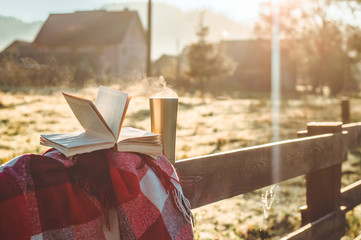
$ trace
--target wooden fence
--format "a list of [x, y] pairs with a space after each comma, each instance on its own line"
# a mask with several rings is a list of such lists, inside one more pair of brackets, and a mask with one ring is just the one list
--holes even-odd
[[[215, 154], [186, 159], [178, 161], [174, 164], [183, 186], [184, 193], [191, 203], [193, 209], [221, 200], [246, 193], [302, 175], [306, 175], [306, 196], [307, 206], [301, 208], [302, 222], [302, 227], [296, 231], [289, 234], [281, 239], [329, 239], [340, 239], [345, 233], [346, 222], [345, 213], [361, 203], [361, 180], [341, 189], [341, 167], [343, 162], [347, 160], [347, 151], [361, 145], [361, 122], [357, 123], [326, 122], [327, 123], [308, 123], [306, 131], [299, 132], [299, 138], [251, 147]], [[342, 109], [342, 117], [344, 122], [349, 122], [349, 100], [343, 100], [341, 105]]]

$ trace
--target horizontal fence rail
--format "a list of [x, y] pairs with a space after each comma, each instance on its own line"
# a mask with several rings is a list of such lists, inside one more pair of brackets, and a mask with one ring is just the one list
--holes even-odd
[[323, 240], [327, 240], [340, 239], [345, 233], [345, 210], [341, 209], [330, 213], [323, 217], [317, 220], [302, 227], [294, 232], [289, 234], [280, 240], [308, 240], [312, 239]]
[[358, 181], [348, 186], [341, 189], [341, 198], [342, 200], [341, 205], [346, 207], [348, 209], [346, 210], [351, 210], [355, 207], [361, 203], [361, 180]]
[[351, 149], [356, 147], [361, 146], [361, 122], [356, 123], [344, 124], [342, 127], [343, 130], [348, 132], [347, 141], [348, 148]]
[[[174, 165], [180, 178], [185, 196], [190, 200], [192, 208], [196, 208], [211, 203], [241, 194], [247, 193], [254, 190], [277, 183], [302, 175], [340, 163], [347, 158], [347, 147], [345, 139], [348, 134], [342, 133], [335, 133], [284, 141], [252, 147], [216, 154], [193, 158], [177, 161]], [[274, 152], [278, 152], [278, 157], [274, 157]]]

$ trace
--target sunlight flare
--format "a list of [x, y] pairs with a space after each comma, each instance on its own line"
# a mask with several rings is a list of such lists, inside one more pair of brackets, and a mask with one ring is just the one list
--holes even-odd
[[[280, 50], [279, 27], [279, 0], [273, 0], [272, 3], [272, 38], [271, 45], [272, 43], [271, 66], [271, 96], [272, 134], [272, 141], [275, 142], [280, 140], [280, 103], [281, 99], [280, 86]], [[264, 212], [264, 217], [267, 218], [268, 216], [268, 212], [271, 208], [277, 195], [278, 185], [274, 185], [262, 195], [262, 200]], [[279, 147], [275, 146], [272, 150], [272, 169], [273, 173], [272, 176], [274, 182], [279, 182], [279, 175], [280, 167], [279, 160], [280, 154]]]

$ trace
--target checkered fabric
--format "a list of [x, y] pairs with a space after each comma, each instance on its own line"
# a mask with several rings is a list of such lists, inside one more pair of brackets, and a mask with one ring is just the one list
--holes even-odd
[[69, 171], [76, 165], [75, 161], [66, 158], [59, 152], [54, 149], [42, 155], [29, 154], [20, 156], [0, 166], [0, 240], [37, 239], [124, 239], [128, 240], [135, 239], [159, 240], [164, 239], [193, 239], [192, 220], [189, 203], [184, 197], [174, 168], [164, 156], [151, 161], [145, 156], [134, 153], [118, 152], [111, 150], [106, 150], [106, 159], [113, 193], [116, 197], [116, 206], [109, 205], [107, 210], [103, 205], [102, 200], [87, 191], [78, 182], [73, 180]]

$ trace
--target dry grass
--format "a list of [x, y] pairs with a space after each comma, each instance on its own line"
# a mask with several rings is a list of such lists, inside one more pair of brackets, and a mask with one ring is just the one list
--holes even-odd
[[[209, 97], [204, 100], [184, 93], [179, 100], [176, 157], [180, 159], [261, 144], [270, 142], [272, 130], [270, 101], [266, 97], [249, 99], [223, 97], [219, 98]], [[303, 176], [284, 182], [276, 186], [274, 202], [268, 211], [265, 218], [262, 197], [270, 188], [263, 189], [222, 201], [194, 210], [196, 222], [195, 233], [197, 239], [276, 239], [300, 226], [300, 220], [299, 207], [305, 204], [305, 192]], [[77, 131], [81, 128], [59, 91], [51, 92], [46, 92], [38, 90], [25, 93], [0, 91], [0, 163], [24, 153], [41, 153], [47, 149], [39, 145], [39, 133], [55, 133]], [[305, 129], [307, 122], [314, 121], [341, 121], [339, 99], [310, 96], [300, 98], [290, 98], [283, 101], [280, 116], [281, 139], [287, 139], [296, 138], [296, 131]], [[131, 102], [124, 125], [150, 130], [149, 110], [148, 101], [145, 97], [134, 97]], [[342, 180], [343, 186], [360, 179], [360, 152], [356, 150], [350, 154], [349, 161], [342, 166], [345, 173]], [[357, 208], [347, 216], [350, 224], [349, 233], [342, 239], [349, 240], [361, 231], [361, 210]], [[352, 99], [351, 104], [352, 121], [361, 121], [361, 99]], [[68, 90], [76, 94], [94, 100], [97, 89], [93, 88], [78, 90]]]

